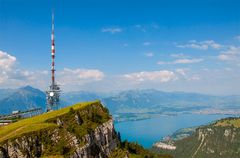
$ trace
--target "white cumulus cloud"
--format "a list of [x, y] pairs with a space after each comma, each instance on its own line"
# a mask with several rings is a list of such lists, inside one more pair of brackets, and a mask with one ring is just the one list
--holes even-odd
[[7, 53], [0, 50], [0, 68], [2, 71], [6, 71], [11, 69], [14, 65], [16, 62], [16, 57], [13, 56]]
[[203, 61], [203, 59], [199, 58], [201, 59], [179, 59], [173, 62], [176, 64], [185, 64], [198, 63]]
[[186, 76], [186, 74], [188, 70], [188, 69], [179, 68], [175, 70], [176, 72], [177, 73], [183, 76]]
[[35, 86], [36, 87], [43, 88], [43, 86], [46, 86], [48, 73], [47, 71], [31, 71], [22, 69], [17, 66], [16, 61], [17, 61], [16, 57], [15, 57], [11, 55], [6, 52], [0, 51], [0, 87], [11, 88], [15, 88], [20, 86], [31, 85]]
[[15, 66], [16, 62], [16, 57], [13, 56], [5, 52], [0, 50], [0, 84], [2, 84], [7, 81], [8, 81], [8, 80], [13, 72], [14, 71], [13, 68]]
[[104, 28], [100, 31], [109, 33], [113, 34], [122, 32], [122, 29], [118, 27], [111, 27], [113, 28], [109, 27], [110, 28]]
[[126, 79], [134, 82], [139, 83], [146, 81], [164, 82], [168, 82], [173, 80], [176, 79], [175, 73], [171, 71], [166, 70], [163, 70], [159, 71], [144, 71], [133, 73], [125, 74], [124, 77]]
[[145, 53], [145, 56], [148, 57], [153, 57], [154, 55], [154, 53], [153, 52], [152, 52]]
[[219, 56], [218, 57], [219, 60], [226, 61], [239, 61], [240, 59], [240, 47], [232, 46], [231, 46], [226, 50], [221, 52]]
[[208, 40], [197, 42], [199, 41], [193, 40], [189, 40], [191, 41], [187, 41], [189, 42], [185, 44], [181, 44], [177, 45], [177, 47], [182, 48], [190, 48], [195, 49], [206, 50], [210, 48], [215, 49], [219, 49], [224, 46], [221, 46], [223, 45], [217, 43], [213, 40]]
[[82, 85], [86, 83], [97, 81], [99, 81], [103, 79], [105, 75], [104, 74], [102, 71], [95, 69], [79, 69], [81, 68], [74, 69], [64, 68], [64, 70], [60, 71], [59, 74], [59, 80], [60, 84], [65, 85]]
[[190, 64], [202, 62], [204, 60], [201, 58], [189, 59], [185, 58], [187, 59], [179, 59], [172, 61], [166, 61], [168, 62], [164, 61], [158, 61], [157, 63], [158, 65], [171, 64]]
[[[0, 52], [0, 87], [3, 88], [15, 88], [21, 86], [31, 85], [38, 88], [42, 89], [46, 89], [47, 86], [49, 86], [51, 80], [50, 71], [42, 70], [33, 70], [23, 69], [19, 68], [16, 64], [17, 58], [5, 52], [1, 51]], [[83, 85], [87, 83], [90, 83], [102, 80], [105, 76], [104, 73], [99, 70], [95, 69], [79, 69], [81, 68], [73, 69], [65, 68], [62, 70], [60, 70], [56, 72], [56, 81], [64, 88], [75, 85]]]
[[182, 53], [178, 53], [180, 54], [171, 54], [170, 56], [174, 58], [189, 58], [189, 56]]
[[176, 74], [178, 74], [178, 77], [181, 78], [182, 78], [188, 81], [200, 80], [200, 78], [198, 74], [194, 74], [190, 73], [190, 70], [192, 69], [186, 68], [179, 68], [175, 70]]

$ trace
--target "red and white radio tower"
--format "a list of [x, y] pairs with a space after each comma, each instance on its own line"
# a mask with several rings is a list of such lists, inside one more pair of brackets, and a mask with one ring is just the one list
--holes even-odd
[[52, 74], [52, 81], [53, 85], [55, 81], [55, 75], [54, 77], [55, 73], [54, 75], [55, 71], [54, 67], [55, 63], [54, 61], [55, 57], [55, 49], [54, 34], [54, 13], [52, 13], [52, 31], [51, 38], [52, 44], [51, 48], [52, 62], [52, 70], [51, 68]]
[[51, 49], [52, 65], [51, 72], [52, 78], [51, 76], [52, 81], [50, 87], [49, 85], [49, 89], [46, 91], [47, 107], [47, 111], [52, 111], [50, 110], [58, 109], [59, 105], [60, 89], [60, 87], [56, 84], [55, 79], [55, 48], [54, 31], [54, 13], [52, 13], [52, 25], [51, 42]]

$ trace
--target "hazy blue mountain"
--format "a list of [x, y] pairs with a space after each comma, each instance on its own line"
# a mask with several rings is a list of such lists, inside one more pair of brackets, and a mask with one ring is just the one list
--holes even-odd
[[46, 102], [46, 100], [45, 93], [39, 90], [29, 86], [27, 86], [14, 90], [10, 90], [12, 91], [7, 94], [6, 92], [4, 98], [0, 100], [0, 114], [5, 114], [10, 113], [14, 110], [25, 110], [34, 108], [39, 107], [45, 110]]
[[240, 107], [240, 96], [214, 96], [194, 93], [176, 92], [164, 92], [156, 90], [151, 89], [149, 90], [136, 90], [124, 91], [114, 96], [103, 99], [103, 103], [109, 108], [111, 112], [116, 113], [155, 113], [167, 111], [185, 111], [198, 110], [203, 108], [218, 107], [216, 108], [227, 107]]
[[[240, 105], [240, 96], [215, 96], [199, 94], [195, 93], [175, 92], [165, 92], [152, 89], [147, 90], [132, 90], [119, 92], [109, 93], [99, 93], [82, 91], [76, 92], [69, 92], [61, 94], [61, 107], [67, 106], [79, 102], [90, 101], [98, 99], [102, 101], [105, 106], [107, 106], [112, 114], [129, 114], [148, 113], [177, 112], [182, 112], [186, 111], [189, 112], [193, 110], [200, 110], [206, 108], [223, 108], [239, 109]], [[41, 107], [44, 111], [46, 108], [46, 102], [45, 93], [39, 90], [29, 86], [17, 89], [10, 89], [0, 90], [0, 114], [9, 113], [13, 110], [25, 110], [30, 108]]]
[[92, 92], [80, 91], [76, 92], [72, 92], [64, 93], [61, 95], [61, 99], [70, 104], [73, 104], [79, 102], [83, 102], [95, 100], [99, 100], [103, 98], [104, 97], [100, 94]]
[[5, 99], [3, 98], [7, 98], [7, 97], [17, 91], [15, 90], [17, 89], [0, 89], [0, 100]]
[[[6, 114], [10, 113], [15, 110], [25, 110], [34, 108], [39, 107], [43, 110], [47, 109], [46, 108], [46, 97], [45, 92], [42, 91], [38, 89], [34, 88], [30, 86], [26, 86], [18, 89], [0, 89], [0, 114]], [[60, 106], [63, 107], [73, 104], [78, 102], [89, 101], [100, 99], [106, 95], [101, 95], [96, 93], [81, 91], [79, 92], [73, 92], [65, 93], [61, 94]]]

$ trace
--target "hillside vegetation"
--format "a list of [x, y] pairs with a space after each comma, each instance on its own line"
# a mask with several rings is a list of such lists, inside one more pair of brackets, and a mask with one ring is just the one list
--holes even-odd
[[[49, 128], [54, 128], [58, 125], [54, 122], [54, 118], [62, 117], [66, 117], [75, 111], [88, 108], [86, 107], [90, 107], [93, 105], [100, 105], [102, 106], [100, 102], [99, 101], [95, 101], [93, 102], [89, 102], [79, 103], [65, 108], [59, 109], [61, 110], [52, 111], [30, 118], [24, 119], [20, 121], [11, 124], [7, 126], [4, 126], [0, 127], [0, 143], [5, 141], [6, 140], [15, 138], [20, 136], [24, 134]], [[82, 117], [84, 123], [85, 121], [86, 123], [87, 129], [90, 127], [96, 127], [96, 125], [108, 120], [111, 117], [108, 115], [108, 111], [107, 113], [99, 113], [98, 115], [98, 122], [100, 123], [94, 123], [93, 121], [91, 125], [87, 117]], [[80, 133], [85, 133], [85, 128], [81, 128], [84, 130]], [[99, 114], [103, 114], [102, 115], [101, 118]]]
[[121, 157], [126, 158], [126, 156], [130, 158], [169, 158], [172, 156], [164, 155], [154, 154], [135, 143], [121, 142], [120, 135], [115, 131], [112, 118], [107, 108], [102, 105], [100, 101], [95, 101], [80, 103], [58, 110], [49, 112], [30, 118], [21, 120], [6, 126], [0, 127], [0, 157], [3, 158], [24, 156], [29, 157], [59, 158], [66, 157], [91, 157], [98, 158], [102, 157], [121, 158]]
[[111, 154], [110, 158], [126, 158], [126, 154], [129, 158], [174, 158], [170, 155], [162, 154], [157, 154], [149, 150], [145, 149], [140, 145], [138, 143], [125, 141], [123, 142], [121, 142], [116, 150]]
[[216, 122], [215, 126], [219, 126], [224, 127], [232, 126], [236, 128], [240, 128], [240, 118], [226, 118], [228, 119], [224, 119], [217, 121], [219, 122]]
[[197, 128], [195, 132], [190, 136], [180, 140], [175, 141], [174, 144], [176, 146], [176, 150], [170, 151], [169, 150], [157, 149], [158, 152], [162, 153], [162, 152], [166, 153], [166, 152], [171, 154], [178, 158], [201, 158], [205, 157], [214, 158], [239, 158], [240, 156], [240, 118], [227, 118], [218, 121], [209, 125], [204, 126]]

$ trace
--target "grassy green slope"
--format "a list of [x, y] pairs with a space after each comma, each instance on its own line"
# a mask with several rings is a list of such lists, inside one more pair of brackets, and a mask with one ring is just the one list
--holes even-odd
[[32, 132], [37, 131], [44, 129], [57, 127], [57, 123], [56, 125], [55, 123], [50, 121], [52, 119], [65, 115], [69, 112], [71, 108], [74, 110], [80, 110], [88, 107], [89, 106], [97, 104], [102, 104], [98, 101], [93, 101], [95, 102], [90, 102], [80, 103], [64, 108], [59, 110], [53, 111], [40, 115], [30, 118], [21, 120], [21, 121], [16, 122], [9, 125], [0, 127], [0, 143], [6, 141], [4, 140], [12, 139], [24, 134]]
[[[41, 157], [48, 158], [57, 158], [68, 157], [75, 151], [69, 144], [67, 138], [68, 133], [75, 135], [79, 140], [81, 145], [84, 145], [84, 140], [82, 140], [83, 136], [89, 133], [95, 129], [99, 125], [103, 123], [108, 121], [111, 117], [107, 109], [98, 101], [79, 103], [59, 110], [53, 111], [40, 115], [13, 123], [9, 125], [0, 127], [0, 147], [8, 141], [14, 140], [18, 138], [20, 142], [26, 136], [33, 137], [37, 136], [39, 140], [43, 143], [45, 149], [43, 153], [41, 153]], [[111, 158], [119, 158], [124, 157], [128, 154], [130, 158], [172, 158], [168, 155], [162, 155], [154, 154], [145, 149], [141, 146], [135, 143], [121, 142], [123, 143], [119, 143], [118, 147], [114, 153], [113, 151]], [[52, 135], [56, 129], [61, 139], [57, 142], [52, 140]], [[77, 123], [76, 118], [76, 114], [80, 119], [80, 123]], [[35, 153], [30, 153], [33, 155]]]
[[240, 128], [240, 118], [226, 118], [228, 119], [223, 119], [216, 122], [215, 126], [219, 126], [223, 127], [232, 126], [236, 128]]

